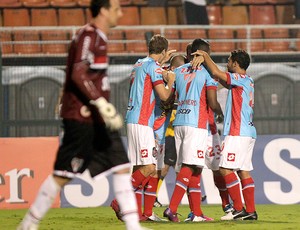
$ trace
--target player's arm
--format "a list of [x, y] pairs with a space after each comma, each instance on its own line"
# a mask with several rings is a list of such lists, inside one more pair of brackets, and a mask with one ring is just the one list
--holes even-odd
[[220, 105], [218, 101], [217, 100], [217, 94], [216, 89], [208, 89], [207, 92], [207, 98], [209, 107], [213, 110], [213, 112], [217, 114], [219, 116], [223, 116], [223, 113]]
[[163, 77], [166, 82], [167, 82], [167, 86], [166, 87], [163, 83], [155, 85], [154, 88], [159, 97], [162, 101], [166, 101], [170, 100], [173, 96], [174, 91], [173, 86], [175, 79], [175, 73], [171, 71], [164, 71], [163, 73]]
[[[193, 66], [196, 66], [202, 63], [204, 58], [204, 62], [208, 68], [211, 74], [216, 78], [223, 81], [227, 82], [227, 76], [226, 72], [223, 71], [218, 68], [218, 67], [208, 54], [204, 51], [198, 50], [196, 52], [192, 53], [192, 55], [196, 55], [193, 60], [192, 63]], [[202, 58], [203, 56], [203, 60]]]
[[[108, 64], [104, 55], [103, 58], [99, 58], [92, 63], [88, 62], [88, 54], [87, 50], [93, 53], [94, 47], [94, 43], [95, 35], [91, 34], [90, 36], [88, 35], [82, 38], [78, 45], [79, 53], [76, 55], [80, 55], [82, 61], [74, 64], [72, 72], [72, 79], [73, 81], [81, 92], [89, 101], [91, 105], [95, 106], [98, 110], [104, 121], [108, 129], [113, 130], [111, 131], [120, 129], [123, 125], [123, 119], [121, 115], [117, 112], [115, 106], [107, 101], [105, 98], [97, 88], [92, 80], [98, 77], [99, 72], [106, 71]], [[105, 85], [110, 83], [106, 82], [107, 77], [102, 78], [102, 87], [108, 87]]]

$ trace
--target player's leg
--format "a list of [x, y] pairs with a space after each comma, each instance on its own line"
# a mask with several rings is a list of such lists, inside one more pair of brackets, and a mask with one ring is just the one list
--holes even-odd
[[[128, 145], [128, 149], [130, 161], [134, 168], [132, 175], [132, 185], [135, 192], [137, 201], [139, 214], [141, 219], [143, 219], [142, 202], [142, 196], [144, 191], [144, 187], [150, 179], [149, 175], [154, 175], [156, 170], [157, 158], [157, 152], [155, 146], [155, 142], [154, 138], [153, 129], [147, 126], [140, 125], [134, 124], [127, 124]], [[155, 203], [156, 191], [155, 189], [154, 196], [154, 201]]]
[[255, 195], [254, 197], [255, 191], [255, 183], [249, 171], [253, 169], [252, 162], [252, 158], [253, 150], [255, 142], [255, 139], [249, 138], [249, 143], [244, 143], [248, 145], [248, 151], [246, 155], [246, 157], [240, 171], [238, 171], [238, 175], [241, 181], [243, 198], [244, 198], [246, 208], [246, 212], [250, 215], [248, 217], [243, 219], [250, 220], [257, 220], [258, 218], [256, 211], [255, 204]]
[[218, 133], [214, 133], [216, 134], [210, 135], [208, 136], [207, 149], [205, 156], [205, 162], [207, 167], [212, 170], [214, 182], [219, 192], [220, 197], [222, 202], [222, 208], [224, 212], [234, 211], [233, 210], [231, 206], [228, 192], [227, 190], [225, 181], [223, 177], [219, 171], [220, 156], [221, 150], [221, 141], [220, 137]]
[[[108, 173], [113, 173], [112, 177], [113, 181], [113, 186], [114, 192], [116, 199], [116, 206], [115, 206], [122, 215], [122, 219], [125, 223], [127, 229], [140, 230], [141, 226], [139, 222], [139, 216], [137, 211], [137, 207], [136, 200], [134, 192], [132, 188], [131, 179], [131, 174], [130, 165], [127, 153], [124, 147], [120, 136], [118, 132], [110, 132], [105, 129], [101, 126], [97, 125], [95, 128], [95, 132], [96, 134], [94, 146], [97, 150], [93, 156], [91, 161], [88, 167], [90, 173], [92, 177], [96, 180], [100, 178]], [[107, 143], [112, 143], [109, 145], [105, 144]]]
[[74, 178], [76, 173], [81, 172], [84, 162], [86, 152], [92, 152], [93, 127], [74, 121], [64, 120], [64, 135], [56, 157], [53, 175], [48, 176], [41, 186], [35, 200], [30, 207], [18, 229], [23, 230], [27, 230], [32, 225], [36, 227], [36, 230], [39, 223], [43, 218], [51, 207], [57, 195], [63, 186], [73, 178]]
[[241, 189], [241, 185], [237, 175], [235, 172], [240, 169], [244, 160], [244, 156], [243, 152], [245, 147], [244, 145], [244, 141], [243, 137], [235, 136], [226, 136], [224, 142], [224, 148], [222, 151], [220, 163], [220, 171], [225, 181], [228, 192], [233, 203], [234, 211], [231, 213], [227, 213], [225, 216], [221, 217], [221, 220], [225, 220], [240, 219], [242, 218], [247, 214], [243, 206], [242, 199]]

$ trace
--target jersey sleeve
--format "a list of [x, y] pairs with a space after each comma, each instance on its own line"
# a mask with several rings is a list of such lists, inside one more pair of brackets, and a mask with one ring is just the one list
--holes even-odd
[[246, 78], [246, 75], [241, 75], [237, 73], [232, 73], [226, 72], [227, 78], [227, 84], [229, 85], [238, 86], [242, 86], [243, 84], [243, 79]]
[[206, 78], [206, 86], [208, 90], [217, 90], [218, 86], [218, 81], [211, 77], [209, 73], [207, 71]]
[[160, 84], [164, 84], [163, 78], [162, 76], [163, 68], [155, 62], [154, 62], [150, 64], [148, 70], [149, 75], [150, 75], [153, 86], [159, 85]]
[[78, 36], [76, 43], [76, 58], [74, 62], [72, 73], [72, 78], [74, 82], [81, 92], [90, 100], [94, 100], [103, 95], [97, 86], [104, 83], [98, 81], [104, 81], [98, 75], [106, 76], [106, 72], [108, 64], [106, 53], [106, 43], [103, 39], [99, 37], [95, 31], [87, 31]]

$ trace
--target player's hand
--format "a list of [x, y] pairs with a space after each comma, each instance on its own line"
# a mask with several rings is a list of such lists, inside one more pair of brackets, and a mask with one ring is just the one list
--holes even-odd
[[162, 65], [170, 60], [172, 56], [172, 54], [176, 52], [178, 50], [168, 50], [165, 55], [163, 59], [160, 64]]
[[105, 123], [107, 128], [112, 131], [114, 131], [118, 130], [123, 127], [123, 120], [122, 116], [118, 113], [117, 112], [113, 104], [109, 103], [104, 97], [100, 97], [99, 99], [93, 100], [90, 101], [90, 104], [95, 105], [98, 109]]
[[168, 82], [172, 82], [172, 84], [175, 80], [176, 75], [175, 74], [173, 71], [167, 70], [169, 71], [164, 70], [162, 73], [162, 74], [164, 81], [168, 83]]
[[204, 53], [206, 52], [199, 50], [197, 50], [197, 51], [191, 54], [191, 55], [195, 56], [194, 57], [191, 62], [192, 67], [193, 69], [197, 69], [205, 60], [204, 57]]

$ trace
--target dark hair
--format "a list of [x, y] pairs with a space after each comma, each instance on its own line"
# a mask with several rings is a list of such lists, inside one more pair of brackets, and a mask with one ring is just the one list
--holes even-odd
[[240, 68], [244, 69], [245, 70], [249, 67], [250, 63], [250, 57], [248, 53], [244, 50], [240, 49], [238, 49], [231, 52], [231, 58], [232, 62], [236, 62], [235, 61], [239, 64]]
[[99, 13], [101, 8], [104, 8], [109, 9], [111, 5], [110, 2], [110, 0], [91, 0], [90, 7], [91, 14], [94, 19]]
[[152, 37], [149, 42], [148, 47], [149, 54], [159, 54], [163, 52], [163, 50], [167, 51], [168, 49], [168, 40], [164, 37], [158, 34]]
[[203, 39], [195, 39], [192, 43], [192, 50], [191, 48], [192, 53], [196, 52], [197, 50], [201, 50], [207, 52], [211, 51], [210, 50], [210, 46], [209, 42]]

